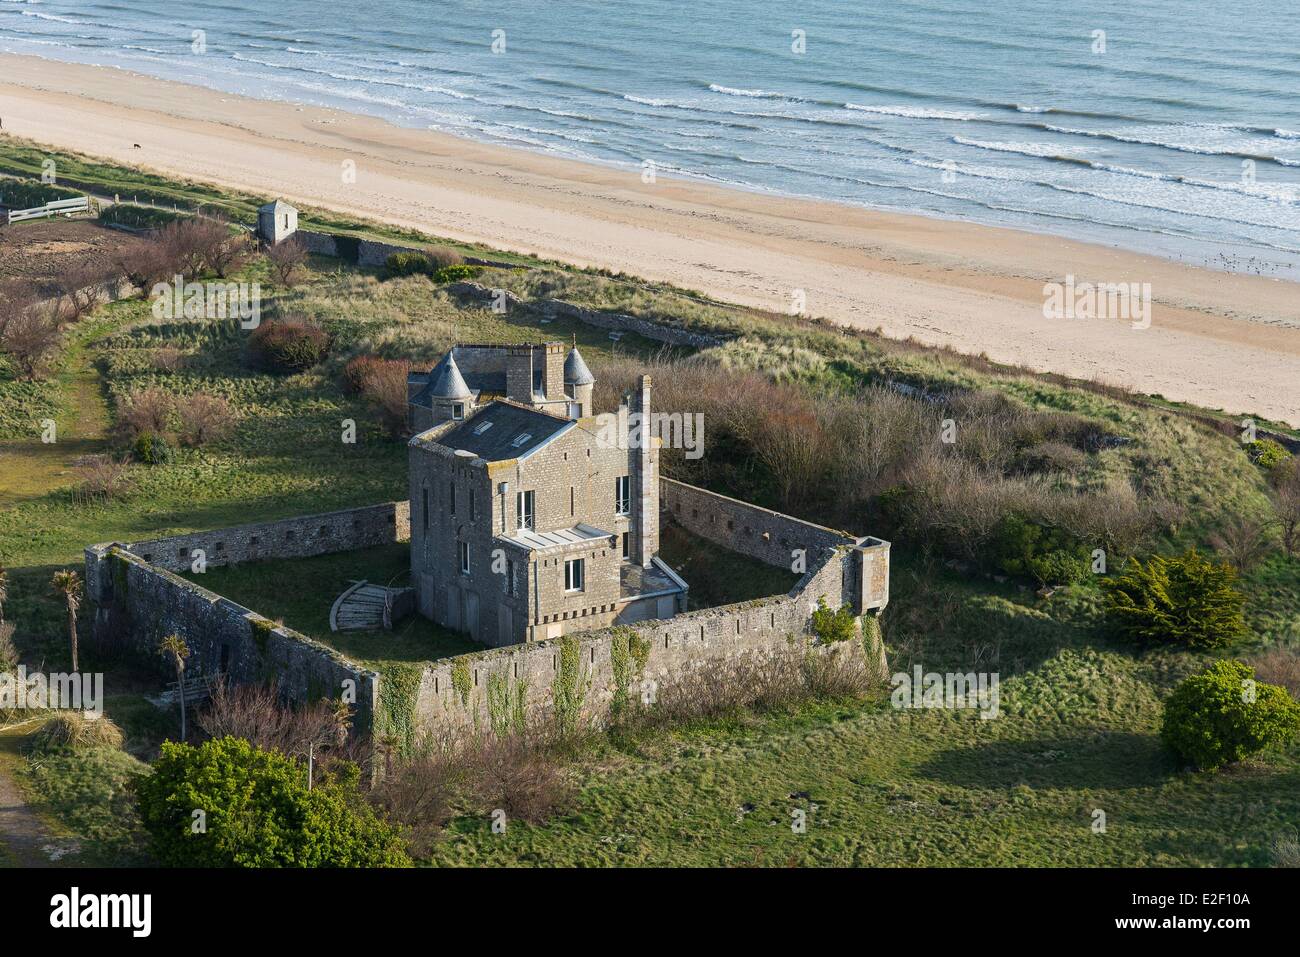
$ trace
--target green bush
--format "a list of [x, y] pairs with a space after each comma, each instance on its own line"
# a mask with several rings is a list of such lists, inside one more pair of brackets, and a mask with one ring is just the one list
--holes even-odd
[[156, 858], [165, 865], [195, 867], [356, 867], [407, 866], [409, 862], [397, 831], [379, 816], [358, 794], [356, 766], [348, 764], [349, 772], [306, 789], [306, 768], [297, 761], [276, 752], [260, 750], [242, 738], [224, 737], [195, 746], [166, 742], [152, 772], [135, 784], [142, 823], [150, 835]]
[[434, 281], [438, 283], [445, 283], [472, 279], [478, 276], [482, 271], [480, 267], [461, 264], [452, 264], [437, 269], [433, 275]]
[[1246, 597], [1235, 587], [1237, 572], [1231, 565], [1214, 563], [1203, 557], [1192, 548], [1181, 556], [1169, 558], [1153, 555], [1145, 565], [1133, 560], [1118, 577], [1102, 580], [1107, 615], [1118, 630], [1130, 639], [1150, 644], [1176, 644], [1198, 649], [1223, 647], [1247, 635], [1242, 612]]
[[392, 278], [419, 274], [432, 276], [435, 270], [434, 262], [427, 256], [418, 252], [398, 252], [388, 256], [385, 262], [385, 278]]
[[0, 183], [0, 206], [12, 209], [24, 209], [42, 206], [50, 202], [81, 197], [86, 194], [79, 190], [28, 180], [2, 179]]
[[1292, 454], [1277, 441], [1270, 439], [1262, 439], [1248, 443], [1245, 447], [1248, 455], [1253, 462], [1267, 471], [1272, 471], [1292, 458]]
[[1255, 682], [1253, 670], [1242, 662], [1222, 660], [1179, 684], [1165, 704], [1161, 735], [1163, 742], [1182, 759], [1204, 770], [1213, 770], [1225, 764], [1235, 762], [1268, 748], [1288, 744], [1300, 731], [1300, 707], [1283, 687]]
[[1024, 578], [1032, 578], [1042, 585], [1055, 584], [1066, 585], [1080, 582], [1087, 576], [1089, 567], [1086, 550], [1072, 535], [1060, 529], [1035, 523], [1013, 514], [1003, 519], [994, 536], [992, 550], [997, 566], [1008, 575]]
[[136, 460], [149, 465], [160, 465], [167, 464], [174, 459], [174, 447], [165, 436], [149, 432], [145, 432], [138, 436], [131, 449]]
[[850, 605], [843, 605], [837, 610], [831, 611], [823, 595], [818, 600], [818, 605], [811, 616], [814, 633], [823, 644], [830, 644], [846, 641], [855, 637], [856, 632], [855, 625], [856, 618]]
[[184, 217], [183, 213], [126, 203], [120, 203], [103, 209], [99, 216], [99, 221], [104, 224], [120, 225], [138, 229], [158, 228]]
[[254, 365], [270, 371], [285, 372], [299, 372], [313, 367], [321, 362], [328, 353], [330, 341], [327, 333], [319, 327], [302, 320], [294, 319], [264, 321], [249, 337], [248, 348]]

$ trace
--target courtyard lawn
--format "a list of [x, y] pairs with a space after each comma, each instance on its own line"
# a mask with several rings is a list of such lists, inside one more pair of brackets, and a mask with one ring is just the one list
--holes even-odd
[[726, 549], [693, 534], [671, 522], [665, 522], [661, 528], [659, 557], [684, 579], [689, 587], [688, 611], [748, 601], [788, 593], [801, 576]]
[[405, 542], [390, 545], [315, 557], [261, 561], [209, 569], [205, 574], [188, 573], [185, 577], [236, 602], [307, 635], [368, 666], [378, 669], [395, 662], [423, 662], [480, 650], [484, 647], [462, 634], [452, 632], [415, 613], [396, 625], [394, 630], [331, 632], [328, 617], [333, 601], [357, 579], [380, 585], [402, 587], [409, 584], [409, 547]]

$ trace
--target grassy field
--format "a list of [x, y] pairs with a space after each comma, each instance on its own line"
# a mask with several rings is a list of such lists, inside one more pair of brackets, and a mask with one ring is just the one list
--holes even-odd
[[[965, 568], [909, 539], [894, 538], [891, 604], [882, 624], [893, 669], [996, 671], [1002, 676], [1001, 718], [984, 722], [971, 712], [897, 711], [882, 700], [822, 703], [629, 738], [599, 738], [574, 767], [581, 788], [576, 810], [541, 827], [513, 824], [499, 836], [481, 818], [457, 818], [430, 860], [442, 864], [928, 864], [1267, 865], [1273, 840], [1295, 836], [1300, 816], [1300, 751], [1272, 754], [1218, 774], [1193, 775], [1176, 768], [1156, 737], [1162, 699], [1177, 681], [1207, 661], [1190, 653], [1144, 651], [1112, 642], [1101, 618], [1099, 588], [1090, 580], [1039, 599], [1032, 584]], [[317, 319], [334, 339], [329, 360], [305, 374], [277, 376], [251, 370], [244, 360], [244, 333], [228, 321], [157, 321], [142, 300], [101, 308], [69, 332], [55, 377], [33, 385], [0, 373], [0, 560], [12, 573], [6, 612], [26, 661], [56, 670], [68, 663], [62, 611], [48, 588], [53, 570], [75, 565], [88, 542], [134, 540], [398, 499], [406, 494], [406, 454], [361, 399], [343, 393], [338, 376], [348, 357], [366, 353], [431, 363], [453, 342], [576, 339], [599, 381], [608, 383], [614, 371], [686, 356], [635, 336], [612, 342], [604, 331], [567, 320], [462, 307], [422, 277], [391, 281], [320, 258], [296, 289], [276, 288], [260, 262], [238, 277], [263, 282], [264, 313], [297, 312]], [[1200, 545], [1231, 519], [1267, 516], [1266, 479], [1230, 434], [1155, 401], [722, 304], [638, 280], [533, 263], [527, 270], [491, 270], [479, 280], [529, 297], [552, 296], [735, 337], [699, 357], [719, 382], [756, 370], [820, 399], [894, 381], [929, 390], [988, 389], [1033, 412], [1078, 414], [1121, 441], [1087, 453], [1072, 472], [1025, 480], [1058, 494], [1084, 495], [1117, 482], [1179, 503], [1178, 519], [1155, 545], [1165, 551]], [[172, 723], [141, 698], [156, 682], [83, 639], [82, 666], [110, 673], [110, 715], [128, 732], [127, 750], [89, 760], [19, 761], [13, 767], [42, 813], [102, 857], [130, 861], [138, 834], [121, 810], [121, 782], [143, 769]], [[457, 639], [419, 621], [394, 635], [328, 635], [328, 605], [353, 577], [384, 581], [405, 571], [401, 548], [376, 550], [361, 571], [354, 555], [288, 563], [272, 576], [260, 566], [210, 570], [201, 583], [380, 667], [455, 652]], [[134, 491], [110, 503], [87, 505], [72, 493], [71, 463], [85, 452], [117, 448], [111, 426], [124, 396], [149, 386], [183, 397], [203, 390], [227, 398], [238, 416], [232, 435], [216, 445], [181, 451], [169, 465], [133, 465]], [[1300, 564], [1274, 549], [1244, 576], [1252, 638], [1236, 654], [1300, 643]], [[662, 553], [692, 585], [692, 601], [710, 604], [787, 591], [793, 577], [765, 567], [719, 567], [695, 545], [665, 528]], [[729, 437], [709, 451], [720, 467], [678, 476], [779, 508], [770, 469]], [[256, 201], [70, 159], [61, 172], [109, 192], [143, 188], [249, 213]], [[797, 506], [806, 517], [864, 534], [878, 532], [879, 512], [848, 500], [848, 479], [832, 475], [827, 496]], [[0, 139], [0, 171], [40, 164], [30, 148]], [[30, 424], [46, 416], [59, 421], [61, 442], [42, 447]], [[340, 425], [348, 417], [360, 425], [356, 446], [340, 443]], [[807, 833], [790, 831], [795, 808], [807, 812]], [[349, 226], [391, 239], [401, 237], [364, 223]], [[1106, 833], [1091, 829], [1097, 809], [1106, 814]], [[180, 365], [159, 360], [170, 349], [180, 353]], [[666, 473], [683, 464], [665, 455]]]

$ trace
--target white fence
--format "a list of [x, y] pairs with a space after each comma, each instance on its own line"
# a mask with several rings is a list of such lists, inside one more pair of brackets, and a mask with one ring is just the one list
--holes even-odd
[[10, 210], [5, 213], [7, 224], [50, 216], [76, 213], [89, 211], [89, 196], [83, 196], [71, 199], [51, 202], [39, 207], [22, 210]]

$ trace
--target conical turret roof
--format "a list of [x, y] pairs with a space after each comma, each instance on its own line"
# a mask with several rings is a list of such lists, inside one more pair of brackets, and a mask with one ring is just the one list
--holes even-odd
[[431, 373], [429, 393], [433, 398], [452, 399], [461, 399], [468, 398], [471, 394], [455, 362], [453, 354], [449, 351]]
[[595, 380], [575, 345], [566, 357], [564, 368], [564, 381], [566, 385], [587, 385], [594, 384]]

